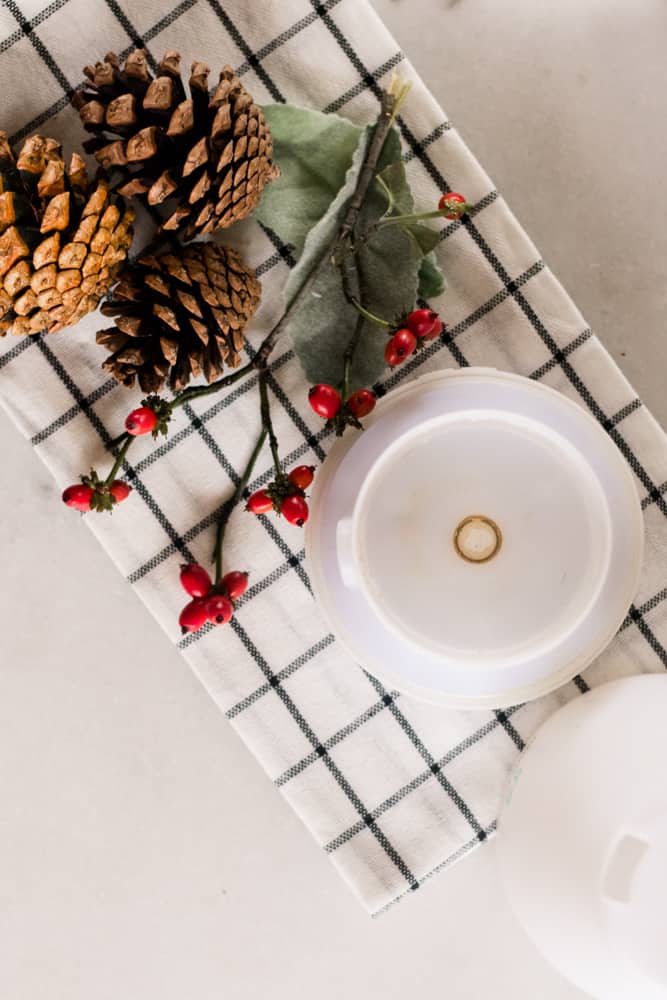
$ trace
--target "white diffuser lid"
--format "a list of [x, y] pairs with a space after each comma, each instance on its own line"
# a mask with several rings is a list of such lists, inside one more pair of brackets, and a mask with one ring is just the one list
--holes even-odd
[[513, 375], [480, 368], [427, 375], [381, 399], [362, 434], [348, 434], [335, 445], [316, 481], [306, 546], [315, 593], [334, 631], [363, 666], [392, 685], [428, 699], [469, 707], [501, 707], [547, 692], [582, 670], [611, 638], [625, 616], [636, 587], [642, 552], [642, 514], [627, 464], [599, 424], [578, 405], [541, 384]]
[[543, 725], [516, 765], [499, 823], [497, 851], [502, 880], [516, 915], [538, 948], [566, 977], [600, 1000], [667, 1000], [667, 952], [664, 946], [667, 919], [667, 789], [663, 775], [667, 749], [667, 675], [654, 674], [629, 678], [605, 685], [568, 704]]

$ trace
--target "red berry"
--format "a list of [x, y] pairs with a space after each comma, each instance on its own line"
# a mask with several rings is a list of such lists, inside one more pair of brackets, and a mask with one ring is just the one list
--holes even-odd
[[125, 420], [125, 427], [128, 433], [134, 436], [138, 436], [152, 432], [155, 428], [158, 421], [156, 413], [150, 408], [146, 406], [142, 406], [132, 411]]
[[400, 328], [389, 340], [385, 349], [385, 359], [389, 365], [393, 367], [400, 363], [414, 351], [418, 340], [408, 328]]
[[285, 498], [282, 503], [280, 512], [286, 519], [289, 523], [294, 524], [300, 527], [304, 525], [308, 518], [309, 514], [309, 510], [308, 505], [304, 498], [298, 494], [294, 494]]
[[121, 480], [114, 480], [110, 486], [109, 489], [110, 494], [114, 497], [117, 503], [124, 501], [129, 495], [131, 491], [131, 487], [125, 482]]
[[226, 597], [219, 594], [215, 594], [205, 600], [205, 609], [208, 620], [215, 624], [225, 624], [233, 617], [234, 608], [230, 600]]
[[352, 393], [347, 401], [347, 406], [350, 412], [355, 418], [360, 419], [370, 414], [376, 405], [376, 398], [374, 393], [368, 389], [359, 389]]
[[428, 341], [436, 339], [442, 332], [444, 328], [444, 325], [440, 319], [436, 318], [435, 322], [429, 332], [428, 332], [423, 335], [423, 339]]
[[251, 495], [247, 501], [245, 509], [250, 512], [256, 514], [261, 514], [269, 512], [273, 507], [273, 502], [265, 490], [258, 490]]
[[319, 416], [325, 419], [331, 419], [337, 414], [341, 406], [341, 398], [339, 393], [333, 386], [326, 384], [318, 384], [313, 386], [309, 389], [308, 398], [312, 409]]
[[438, 314], [432, 310], [428, 309], [418, 309], [409, 314], [406, 320], [406, 325], [417, 338], [424, 338], [431, 339], [429, 335], [433, 327], [438, 320]]
[[184, 564], [181, 566], [180, 579], [181, 584], [187, 593], [196, 598], [203, 598], [208, 594], [212, 586], [211, 578], [205, 568], [198, 564], [194, 563], [192, 564]]
[[62, 495], [62, 500], [67, 506], [79, 511], [84, 512], [91, 510], [91, 501], [95, 491], [90, 486], [83, 484], [74, 484], [65, 489]]
[[248, 573], [239, 571], [231, 571], [222, 578], [221, 584], [230, 600], [234, 601], [241, 597], [245, 592], [247, 588], [248, 578]]
[[404, 358], [398, 354], [392, 338], [390, 338], [386, 345], [384, 353], [385, 361], [389, 366], [394, 367], [400, 363]]
[[444, 217], [451, 220], [458, 219], [464, 214], [467, 209], [467, 204], [465, 199], [460, 193], [454, 192], [449, 192], [441, 196], [438, 206], [440, 210], [449, 209], [449, 211], [445, 213]]
[[292, 483], [300, 489], [304, 490], [308, 488], [314, 479], [315, 466], [311, 466], [301, 465], [292, 470], [289, 474], [289, 478]]
[[184, 607], [179, 617], [179, 624], [181, 628], [183, 634], [199, 630], [208, 620], [208, 614], [206, 608], [206, 601], [200, 598], [195, 598]]

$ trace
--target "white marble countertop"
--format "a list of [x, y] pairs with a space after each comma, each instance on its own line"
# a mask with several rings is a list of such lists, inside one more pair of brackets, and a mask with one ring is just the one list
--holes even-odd
[[[0, 484], [2, 591], [0, 606], [0, 920], [2, 996], [12, 1000], [273, 1000], [450, 997], [454, 1000], [575, 1000], [583, 995], [562, 981], [533, 950], [509, 912], [497, 882], [491, 843], [377, 921], [369, 919], [82, 523], [59, 503], [52, 479], [2, 413], [3, 475]], [[664, 263], [667, 258], [666, 112], [667, 93], [663, 46], [667, 9], [661, 1], [552, 0], [375, 0], [377, 7], [580, 307], [661, 421], [667, 421]]]

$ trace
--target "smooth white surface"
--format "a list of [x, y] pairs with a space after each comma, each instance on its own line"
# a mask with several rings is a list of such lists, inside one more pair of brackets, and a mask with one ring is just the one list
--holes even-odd
[[[366, 420], [364, 434], [338, 439], [314, 482], [306, 539], [307, 567], [317, 600], [333, 632], [356, 661], [390, 687], [450, 707], [478, 709], [506, 708], [551, 692], [587, 667], [615, 635], [636, 592], [642, 563], [644, 524], [636, 487], [628, 465], [599, 424], [575, 402], [541, 383], [494, 369], [466, 368], [429, 373], [391, 391]], [[452, 538], [457, 524], [474, 510], [490, 513], [501, 526], [505, 544], [494, 561], [474, 566], [456, 554]]]
[[[453, 1000], [580, 1000], [584, 995], [560, 979], [534, 950], [511, 915], [496, 881], [493, 842], [376, 921], [370, 921], [78, 518], [55, 502], [52, 479], [0, 413], [3, 471], [0, 483], [2, 590], [0, 613], [0, 994], [10, 1000], [273, 1000], [449, 997]], [[667, 7], [662, 0], [543, 0], [375, 0], [375, 5], [497, 183], [544, 255], [658, 417], [667, 421], [664, 261], [667, 257], [666, 115], [667, 93], [664, 53]]]
[[667, 1000], [667, 973], [664, 944], [667, 877], [667, 801], [663, 778], [663, 762], [667, 754], [667, 734], [664, 723], [667, 708], [667, 677], [662, 673], [627, 678], [603, 686], [564, 706], [540, 728], [513, 771], [507, 798], [499, 819], [497, 850], [502, 880], [514, 910], [528, 934], [563, 974], [601, 1000]]

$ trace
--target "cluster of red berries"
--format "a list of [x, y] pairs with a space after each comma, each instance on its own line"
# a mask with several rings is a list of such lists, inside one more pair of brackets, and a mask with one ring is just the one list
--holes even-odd
[[309, 389], [308, 398], [311, 407], [316, 414], [325, 419], [330, 420], [337, 416], [341, 410], [347, 411], [350, 415], [358, 420], [369, 415], [376, 405], [376, 396], [370, 389], [364, 388], [354, 391], [345, 402], [337, 389], [330, 385], [322, 383], [313, 386]]
[[179, 623], [182, 634], [197, 631], [207, 623], [218, 625], [227, 623], [232, 618], [235, 608], [235, 603], [245, 592], [247, 588], [248, 574], [240, 571], [232, 571], [223, 576], [219, 584], [214, 586], [206, 569], [199, 564], [193, 563], [181, 566], [180, 582], [186, 592], [193, 598], [183, 609], [179, 617]]
[[[83, 513], [93, 510], [100, 511], [108, 511], [128, 497], [132, 489], [124, 480], [115, 479], [110, 483], [100, 479], [95, 470], [91, 470], [90, 475], [82, 477], [81, 482], [67, 487], [62, 494], [62, 500], [68, 506]], [[170, 414], [169, 405], [158, 397], [152, 397], [130, 413], [126, 418], [125, 425], [126, 433], [134, 437], [152, 433], [155, 437], [159, 433], [165, 433]]]
[[121, 480], [115, 480], [107, 486], [102, 483], [94, 487], [88, 482], [81, 482], [67, 487], [62, 494], [62, 500], [68, 507], [84, 513], [94, 509], [110, 509], [114, 505], [126, 499], [131, 491], [131, 487], [125, 482]]
[[341, 393], [334, 386], [324, 383], [319, 383], [309, 388], [308, 399], [311, 407], [316, 414], [326, 420], [330, 426], [334, 429], [337, 436], [341, 436], [347, 426], [352, 426], [363, 430], [361, 419], [369, 415], [376, 405], [376, 396], [370, 389], [364, 388], [352, 392], [347, 399], [343, 400]]
[[437, 313], [427, 308], [412, 311], [406, 318], [404, 323], [391, 334], [385, 349], [385, 360], [389, 366], [394, 367], [401, 363], [415, 351], [419, 345], [435, 339], [442, 333], [444, 326]]
[[255, 491], [248, 499], [245, 509], [254, 514], [265, 514], [273, 510], [285, 518], [290, 523], [302, 528], [308, 519], [309, 509], [305, 496], [305, 491], [313, 482], [315, 467], [305, 465], [301, 465], [292, 470], [289, 474], [278, 477], [265, 488]]

